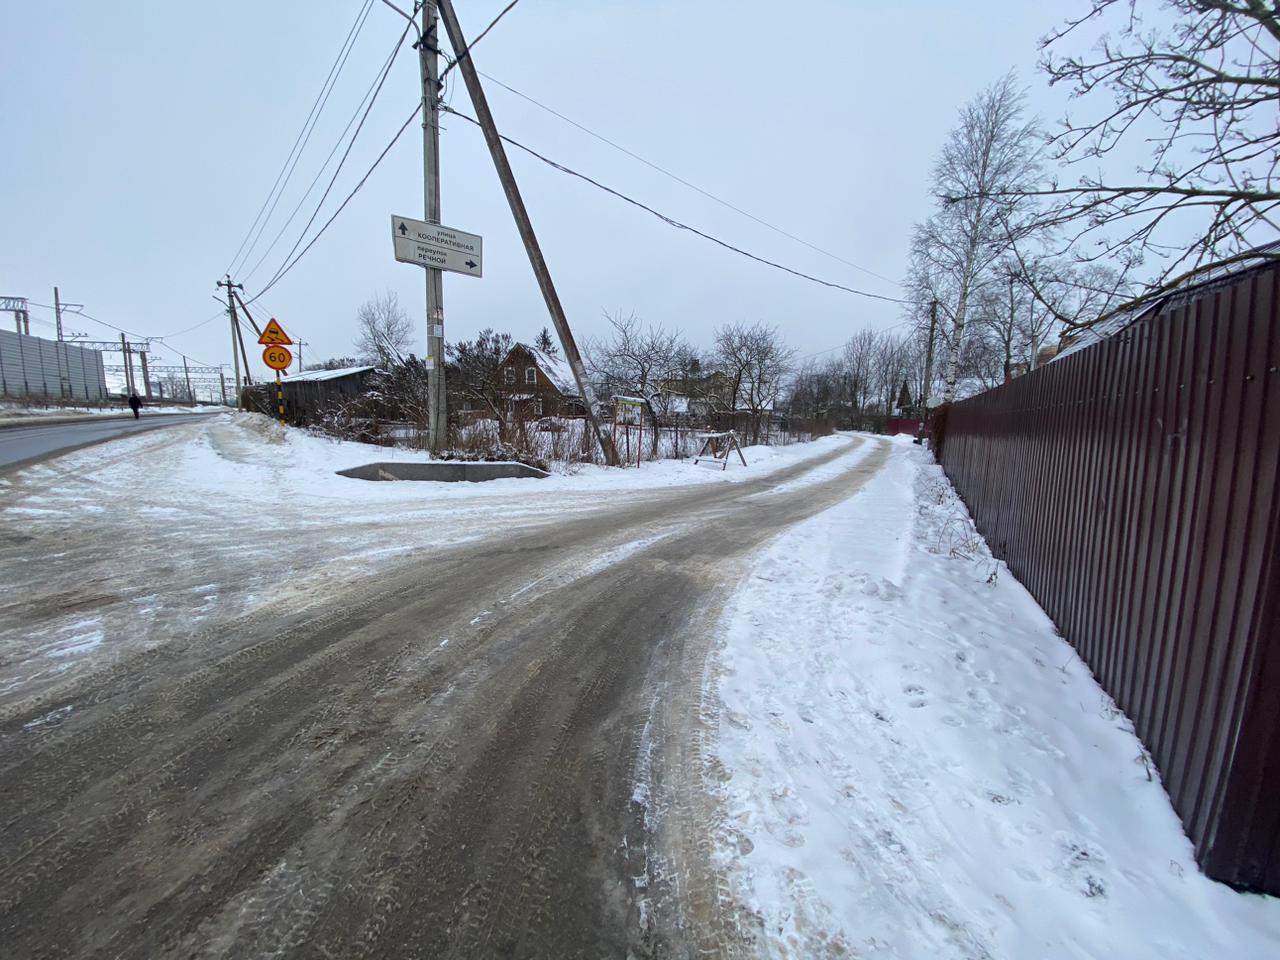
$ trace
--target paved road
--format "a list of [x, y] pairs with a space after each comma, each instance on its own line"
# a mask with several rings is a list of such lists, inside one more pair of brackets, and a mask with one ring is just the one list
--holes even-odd
[[12, 957], [620, 958], [734, 955], [740, 948], [707, 850], [719, 816], [706, 797], [718, 770], [704, 747], [717, 709], [702, 696], [717, 614], [754, 548], [791, 525], [855, 492], [886, 461], [888, 444], [874, 444], [848, 469], [804, 475], [849, 449], [752, 482], [692, 487], [571, 519], [552, 531], [514, 528], [503, 537], [412, 558], [396, 571], [287, 618], [254, 617], [185, 635], [0, 709], [0, 942]]
[[25, 425], [0, 430], [0, 472], [28, 464], [90, 445], [128, 435], [195, 420], [211, 414], [145, 414], [137, 421], [127, 414], [121, 417], [101, 417], [50, 424]]

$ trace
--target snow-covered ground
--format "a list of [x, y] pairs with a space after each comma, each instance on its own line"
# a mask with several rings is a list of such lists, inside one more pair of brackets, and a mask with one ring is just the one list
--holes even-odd
[[303, 608], [413, 552], [428, 560], [432, 549], [500, 535], [513, 524], [549, 523], [690, 484], [738, 483], [851, 444], [840, 436], [781, 448], [748, 448], [746, 469], [736, 460], [725, 470], [684, 461], [662, 461], [622, 470], [583, 465], [542, 480], [515, 479], [478, 483], [371, 482], [338, 476], [334, 471], [375, 461], [426, 459], [424, 454], [333, 440], [282, 427], [260, 414], [224, 414], [82, 450], [0, 478], [0, 543], [14, 544], [0, 576], [24, 588], [0, 600], [0, 697], [93, 666], [95, 659], [162, 644], [174, 635], [269, 606], [276, 615]]
[[720, 655], [709, 670], [704, 695], [720, 729], [716, 756], [726, 779], [718, 789], [723, 817], [714, 855], [729, 884], [731, 905], [762, 955], [774, 957], [999, 958], [1260, 959], [1280, 957], [1280, 900], [1238, 893], [1201, 875], [1175, 814], [1129, 723], [1020, 584], [988, 552], [938, 467], [917, 447], [898, 439], [889, 465], [856, 496], [792, 529], [757, 557], [750, 577], [725, 610]]

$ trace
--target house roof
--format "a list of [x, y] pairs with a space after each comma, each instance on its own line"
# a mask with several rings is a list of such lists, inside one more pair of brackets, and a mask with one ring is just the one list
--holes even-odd
[[282, 377], [282, 382], [303, 382], [332, 380], [376, 370], [375, 365], [340, 368], [332, 370], [312, 370]]
[[560, 356], [553, 356], [524, 343], [516, 343], [503, 362], [505, 362], [516, 348], [521, 348], [531, 355], [544, 376], [566, 397], [578, 397], [580, 393], [570, 365]]
[[1114, 315], [1101, 323], [1080, 329], [1048, 362], [1056, 361], [1109, 338], [1117, 334], [1150, 313], [1157, 313], [1190, 299], [1225, 281], [1233, 281], [1242, 274], [1273, 264], [1280, 251], [1280, 240], [1256, 248], [1240, 262], [1217, 267], [1191, 280], [1186, 281], [1162, 297]]

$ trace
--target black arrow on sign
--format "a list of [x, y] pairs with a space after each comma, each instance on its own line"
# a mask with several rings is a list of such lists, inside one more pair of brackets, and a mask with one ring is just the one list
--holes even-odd
[[468, 260], [470, 261], [466, 261], [465, 265], [472, 269], [473, 269], [478, 265], [474, 261]]
[[401, 236], [405, 236], [407, 234], [408, 230], [404, 222], [402, 220], [398, 227]]

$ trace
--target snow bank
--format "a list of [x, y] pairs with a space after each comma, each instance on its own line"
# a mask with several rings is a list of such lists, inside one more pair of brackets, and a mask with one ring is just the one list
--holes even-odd
[[764, 956], [935, 958], [1266, 958], [1280, 956], [1280, 900], [1237, 893], [1200, 875], [1188, 841], [1132, 727], [1020, 584], [990, 555], [939, 468], [908, 441], [893, 442], [890, 463], [859, 495], [791, 530], [765, 551], [725, 612], [719, 670], [708, 673], [707, 702], [719, 705], [717, 757], [729, 779], [716, 788], [724, 810], [715, 853], [743, 927]]

